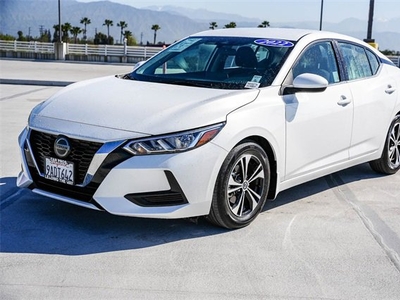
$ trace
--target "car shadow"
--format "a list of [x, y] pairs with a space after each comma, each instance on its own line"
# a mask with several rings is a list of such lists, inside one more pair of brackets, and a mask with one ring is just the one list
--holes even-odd
[[275, 200], [266, 202], [263, 210], [264, 212], [301, 199], [317, 194], [332, 188], [358, 181], [378, 178], [388, 176], [377, 173], [370, 168], [368, 163], [359, 165], [313, 180], [308, 182], [281, 192], [280, 192]]
[[[202, 218], [174, 220], [146, 219], [116, 216], [104, 212], [96, 211], [53, 200], [36, 194], [26, 189], [18, 189], [15, 184], [16, 177], [0, 178], [1, 203], [0, 252], [7, 253], [27, 253], [72, 255], [83, 255], [145, 248], [183, 240], [228, 233], [230, 231], [212, 225]], [[331, 188], [329, 176], [335, 176], [339, 178], [331, 182], [340, 182], [345, 185], [350, 182], [381, 176], [370, 170], [365, 169], [369, 166], [362, 165], [318, 179], [282, 192], [275, 201], [267, 202], [263, 211], [273, 210], [282, 205], [305, 198]]]
[[201, 218], [173, 220], [151, 219], [136, 218], [117, 216], [103, 212], [80, 207], [38, 195], [27, 189], [20, 189], [15, 186], [16, 177], [0, 178], [1, 197], [0, 226], [0, 252], [7, 253], [28, 253], [74, 255], [83, 255], [97, 253], [119, 251], [150, 247], [182, 240], [197, 238], [224, 233], [229, 230], [216, 227]]

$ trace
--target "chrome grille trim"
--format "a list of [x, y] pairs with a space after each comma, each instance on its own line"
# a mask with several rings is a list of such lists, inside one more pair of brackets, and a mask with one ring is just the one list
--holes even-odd
[[34, 155], [33, 153], [34, 153], [31, 146], [30, 141], [30, 137], [31, 131], [30, 129], [27, 135], [26, 140], [27, 141], [25, 141], [28, 148], [28, 151], [31, 158], [39, 175], [42, 177], [44, 177], [44, 175], [41, 171], [38, 165]]

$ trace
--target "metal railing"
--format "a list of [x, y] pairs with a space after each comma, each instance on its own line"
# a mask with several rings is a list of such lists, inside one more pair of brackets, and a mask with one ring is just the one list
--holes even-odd
[[400, 56], [388, 56], [388, 57], [396, 66], [400, 68]]
[[[68, 43], [66, 51], [67, 54], [84, 55], [113, 56], [139, 57], [143, 59], [147, 59], [160, 52], [163, 48], [155, 47], [137, 46], [115, 45], [100, 45], [78, 44], [72, 44]], [[54, 53], [55, 48], [53, 43], [32, 42], [16, 41], [8, 41], [0, 40], [0, 50], [6, 51], [23, 52], [46, 53]]]
[[[102, 45], [80, 44], [72, 44], [68, 43], [66, 51], [67, 54], [82, 55], [90, 55], [99, 56], [134, 57], [140, 60], [145, 60], [160, 52], [163, 48], [155, 47], [137, 46], [115, 45]], [[17, 41], [10, 41], [0, 40], [0, 50], [3, 51], [39, 53], [54, 54], [55, 50], [54, 43], [48, 43], [32, 41], [31, 42]], [[400, 56], [387, 56], [396, 66], [400, 67]]]
[[17, 52], [18, 51], [24, 52], [43, 53], [54, 53], [54, 44], [52, 43], [45, 43], [33, 41], [29, 42], [19, 41], [8, 41], [0, 40], [0, 50], [13, 51]]
[[128, 46], [122, 45], [124, 46], [112, 45], [99, 45], [77, 44], [68, 44], [67, 50], [67, 54], [89, 55], [116, 56], [127, 56], [142, 57], [146, 59], [156, 54], [162, 50], [161, 48], [148, 47], [132, 46]]

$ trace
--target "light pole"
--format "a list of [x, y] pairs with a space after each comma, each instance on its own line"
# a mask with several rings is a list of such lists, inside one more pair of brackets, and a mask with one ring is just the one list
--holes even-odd
[[370, 0], [369, 9], [368, 25], [367, 32], [367, 38], [363, 40], [368, 43], [372, 46], [378, 49], [378, 45], [372, 37], [373, 15], [374, 17], [374, 0]]
[[58, 24], [59, 30], [58, 34], [59, 36], [58, 40], [55, 44], [55, 59], [58, 60], [65, 60], [65, 57], [67, 48], [67, 44], [62, 42], [61, 20], [61, 8], [60, 1], [62, 0], [58, 0]]
[[367, 35], [367, 39], [370, 40], [372, 39], [372, 27], [373, 23], [374, 7], [374, 0], [370, 0], [369, 13], [368, 24]]
[[62, 0], [58, 0], [58, 16], [59, 32], [59, 40], [60, 44], [62, 42], [61, 31], [61, 8], [60, 1]]
[[325, 1], [321, 0], [321, 4], [320, 19], [320, 25], [319, 29], [320, 31], [322, 30], [322, 26], [323, 12], [323, 6], [324, 2]]

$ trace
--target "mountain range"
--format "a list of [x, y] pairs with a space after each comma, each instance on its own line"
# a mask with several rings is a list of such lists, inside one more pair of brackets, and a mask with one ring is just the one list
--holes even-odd
[[[84, 27], [79, 21], [84, 17], [90, 18], [91, 22], [87, 27], [87, 37], [94, 37], [96, 31], [107, 34], [107, 28], [103, 25], [105, 19], [113, 20], [114, 26], [110, 27], [110, 33], [116, 42], [120, 40], [120, 27], [116, 27], [119, 21], [125, 21], [129, 26], [125, 29], [131, 31], [138, 41], [143, 43], [152, 42], [154, 33], [151, 29], [153, 24], [158, 24], [161, 28], [157, 33], [157, 41], [171, 43], [188, 35], [196, 32], [209, 29], [209, 22], [216, 22], [219, 28], [223, 28], [226, 23], [235, 22], [238, 27], [255, 27], [265, 20], [245, 17], [238, 15], [210, 11], [206, 9], [191, 9], [173, 6], [164, 6], [160, 7], [150, 6], [144, 9], [139, 9], [132, 6], [106, 1], [101, 1], [85, 3], [74, 0], [61, 0], [61, 23], [69, 22], [73, 26]], [[22, 31], [24, 35], [39, 36], [39, 28], [49, 29], [53, 32], [53, 26], [58, 23], [58, 3], [54, 0], [0, 0], [0, 7], [1, 14], [0, 27], [0, 33], [16, 36], [18, 31]], [[387, 49], [400, 51], [400, 17], [388, 20], [374, 20], [373, 31], [373, 37], [379, 45], [381, 50]], [[351, 18], [336, 23], [324, 22], [322, 29], [342, 33], [362, 39], [366, 37], [367, 21]], [[311, 29], [319, 29], [319, 21], [289, 22], [270, 23], [271, 27], [287, 27]]]

